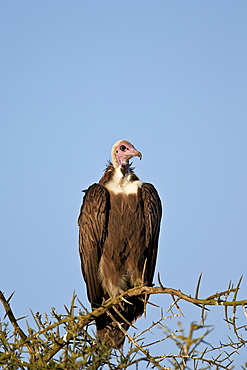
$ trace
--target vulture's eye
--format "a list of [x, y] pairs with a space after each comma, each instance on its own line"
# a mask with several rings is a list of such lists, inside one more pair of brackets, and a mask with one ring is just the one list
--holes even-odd
[[125, 145], [121, 145], [120, 148], [121, 151], [125, 151], [126, 150], [126, 146]]

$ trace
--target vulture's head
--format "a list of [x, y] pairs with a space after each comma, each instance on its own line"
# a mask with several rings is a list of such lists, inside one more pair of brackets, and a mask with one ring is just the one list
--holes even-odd
[[113, 145], [111, 154], [112, 156], [112, 162], [114, 167], [116, 168], [122, 165], [129, 165], [129, 161], [132, 157], [137, 156], [141, 159], [142, 158], [142, 154], [137, 150], [135, 148], [131, 143], [125, 140], [122, 140], [118, 141]]

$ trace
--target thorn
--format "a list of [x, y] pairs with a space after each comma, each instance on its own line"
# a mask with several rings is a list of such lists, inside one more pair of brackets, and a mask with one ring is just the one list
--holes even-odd
[[122, 300], [127, 303], [131, 305], [132, 305], [134, 304], [128, 301], [128, 300], [123, 297], [122, 296]]
[[198, 298], [199, 292], [200, 282], [201, 284], [202, 272], [199, 276], [196, 288], [195, 297], [197, 300]]
[[159, 284], [161, 287], [161, 288], [165, 289], [165, 288], [161, 282], [160, 275], [158, 271], [158, 280]]
[[138, 296], [139, 299], [145, 303], [146, 303], [159, 308], [160, 306], [157, 305], [149, 301], [143, 299], [139, 297]]
[[8, 299], [7, 300], [8, 304], [9, 303], [15, 293], [15, 291], [13, 292], [12, 293]]

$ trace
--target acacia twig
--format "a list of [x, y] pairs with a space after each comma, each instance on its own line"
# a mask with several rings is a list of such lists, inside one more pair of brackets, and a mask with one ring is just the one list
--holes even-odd
[[[220, 305], [233, 308], [233, 316], [234, 320], [231, 322], [236, 332], [235, 319], [236, 321], [235, 314], [237, 306], [244, 308], [247, 306], [247, 300], [241, 300], [237, 301], [237, 292], [239, 291], [241, 279], [235, 289], [231, 284], [228, 290], [212, 295], [204, 299], [198, 299], [200, 281], [200, 277], [196, 289], [195, 298], [176, 289], [164, 287], [159, 279], [160, 286], [156, 287], [137, 286], [125, 292], [121, 292], [119, 296], [107, 300], [103, 305], [92, 311], [78, 316], [74, 316], [73, 308], [74, 304], [74, 300], [72, 305], [65, 318], [49, 325], [33, 335], [27, 336], [20, 327], [12, 311], [8, 300], [5, 299], [4, 294], [0, 291], [0, 299], [3, 305], [7, 315], [16, 332], [20, 336], [21, 341], [15, 345], [13, 350], [15, 350], [26, 344], [31, 355], [32, 351], [32, 347], [37, 337], [61, 325], [66, 325], [67, 331], [66, 335], [57, 339], [46, 352], [42, 357], [43, 362], [47, 363], [81, 331], [84, 327], [109, 310], [109, 308], [120, 304], [123, 299], [128, 299], [128, 297], [158, 294], [168, 294], [172, 296], [172, 298], [176, 297], [175, 302], [176, 304], [178, 300], [183, 300], [191, 303], [206, 309], [206, 306]], [[72, 333], [69, 324], [74, 322], [75, 324]], [[232, 300], [227, 300], [232, 292], [234, 295]], [[134, 341], [134, 345], [136, 346], [138, 342]], [[3, 360], [7, 354], [2, 356]], [[126, 335], [129, 339], [129, 335], [126, 332]]]

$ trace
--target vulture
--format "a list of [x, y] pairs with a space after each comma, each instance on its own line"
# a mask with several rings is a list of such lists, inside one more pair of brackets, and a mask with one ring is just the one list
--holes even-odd
[[[162, 210], [161, 201], [157, 191], [152, 184], [140, 181], [138, 177], [134, 172], [129, 161], [132, 157], [137, 156], [141, 159], [142, 155], [129, 141], [120, 140], [113, 145], [111, 153], [112, 159], [99, 182], [92, 185], [85, 191], [78, 221], [79, 229], [79, 250], [82, 272], [86, 284], [88, 298], [93, 309], [101, 306], [107, 299], [115, 297], [131, 288], [139, 285], [152, 286], [155, 268]], [[96, 319], [97, 335], [100, 341], [106, 342], [113, 348], [119, 348], [124, 344], [125, 333], [134, 321], [143, 314], [147, 298], [143, 296], [125, 297], [117, 307], [114, 307]]]

